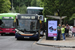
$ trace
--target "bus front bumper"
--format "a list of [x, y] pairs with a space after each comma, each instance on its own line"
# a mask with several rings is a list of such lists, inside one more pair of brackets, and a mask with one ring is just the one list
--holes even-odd
[[0, 34], [15, 34], [15, 31], [7, 31], [9, 32], [5, 31], [0, 31]]
[[15, 38], [26, 39], [38, 39], [38, 34], [30, 36], [27, 36], [19, 34], [16, 33], [15, 36]]

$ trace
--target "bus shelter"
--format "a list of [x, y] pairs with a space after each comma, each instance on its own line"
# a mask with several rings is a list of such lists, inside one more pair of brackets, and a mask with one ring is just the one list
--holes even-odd
[[[54, 20], [49, 20], [49, 19], [47, 19], [47, 29], [46, 29], [47, 30], [47, 33], [46, 33], [46, 40], [56, 40], [57, 37], [57, 26], [59, 24], [57, 19], [59, 19], [60, 20], [60, 24], [62, 25], [62, 19], [66, 18], [67, 16], [62, 16], [62, 17], [59, 17], [59, 16], [50, 16], [50, 15], [46, 15], [47, 17], [55, 18]], [[55, 20], [56, 19], [56, 20]]]

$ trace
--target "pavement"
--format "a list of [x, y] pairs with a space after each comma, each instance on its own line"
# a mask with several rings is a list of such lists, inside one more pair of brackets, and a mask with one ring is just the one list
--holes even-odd
[[69, 48], [74, 48], [75, 50], [75, 37], [66, 37], [66, 40], [65, 41], [61, 40], [57, 41], [53, 40], [46, 40], [46, 36], [44, 36], [36, 43], [40, 45], [51, 46], [58, 47], [62, 47], [66, 48], [64, 47]]

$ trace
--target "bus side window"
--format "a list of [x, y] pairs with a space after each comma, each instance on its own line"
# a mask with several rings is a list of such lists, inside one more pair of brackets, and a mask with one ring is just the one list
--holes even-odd
[[36, 25], [36, 29], [39, 29], [40, 27], [39, 21], [37, 21]]
[[30, 24], [30, 28], [32, 31], [35, 26], [35, 22], [31, 22]]

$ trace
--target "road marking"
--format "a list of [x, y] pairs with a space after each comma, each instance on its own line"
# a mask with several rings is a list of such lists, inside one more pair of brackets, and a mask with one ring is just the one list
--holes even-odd
[[40, 39], [42, 38], [41, 36]]

